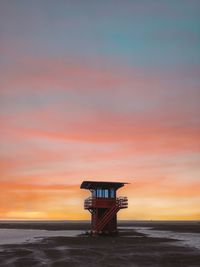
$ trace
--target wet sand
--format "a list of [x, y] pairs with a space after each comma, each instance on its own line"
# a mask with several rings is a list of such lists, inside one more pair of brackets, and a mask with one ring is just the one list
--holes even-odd
[[[119, 236], [115, 237], [93, 237], [84, 235], [72, 237], [47, 237], [35, 243], [16, 244], [4, 245], [0, 246], [0, 266], [18, 266], [22, 267], [35, 266], [51, 266], [55, 267], [64, 266], [76, 267], [83, 266], [97, 267], [101, 266], [110, 267], [133, 266], [131, 267], [146, 266], [156, 267], [158, 266], [171, 267], [175, 266], [188, 267], [200, 267], [200, 250], [192, 247], [177, 245], [177, 241], [173, 239], [161, 238], [153, 238], [129, 228], [133, 227], [151, 227], [156, 230], [160, 230], [189, 233], [200, 233], [200, 222], [124, 222], [119, 224], [119, 227], [124, 229], [120, 231]], [[65, 222], [47, 222], [19, 223], [1, 222], [0, 228], [7, 229], [30, 229], [53, 230], [85, 230], [89, 229], [89, 224], [80, 222], [75, 223]]]

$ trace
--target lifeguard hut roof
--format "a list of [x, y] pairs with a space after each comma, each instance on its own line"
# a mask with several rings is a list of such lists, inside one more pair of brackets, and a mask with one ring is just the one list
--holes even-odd
[[117, 190], [118, 189], [121, 187], [122, 187], [126, 184], [129, 184], [127, 183], [117, 182], [113, 182], [97, 181], [83, 181], [80, 187], [82, 189], [94, 189], [99, 188], [104, 189], [113, 188]]

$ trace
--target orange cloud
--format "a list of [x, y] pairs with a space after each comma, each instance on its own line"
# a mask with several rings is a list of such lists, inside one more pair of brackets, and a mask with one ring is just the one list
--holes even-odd
[[[89, 213], [83, 209], [83, 201], [89, 194], [89, 192], [85, 190], [80, 190], [79, 185], [55, 184], [48, 185], [15, 183], [1, 183], [1, 200], [3, 204], [0, 208], [0, 218], [17, 219], [89, 219]], [[117, 193], [120, 195], [128, 195], [129, 199], [129, 209], [119, 213], [119, 218], [124, 219], [138, 219], [138, 217], [144, 219], [151, 219], [149, 218], [160, 219], [185, 218], [189, 219], [196, 218], [199, 214], [198, 203], [195, 203], [199, 201], [199, 183], [195, 183], [189, 186], [180, 186], [180, 184], [166, 189], [161, 179], [151, 179], [148, 181], [136, 181], [130, 185], [127, 185]], [[190, 208], [189, 207], [189, 203], [197, 204]]]
[[[84, 198], [85, 192], [79, 189], [79, 185], [43, 185], [16, 183], [1, 183], [0, 190], [1, 188], [1, 195], [0, 199], [2, 203], [0, 207], [0, 218], [17, 219], [43, 219], [47, 218], [56, 219], [71, 219], [75, 216], [84, 217], [84, 211], [83, 211], [81, 198]], [[76, 193], [80, 190], [79, 194]]]

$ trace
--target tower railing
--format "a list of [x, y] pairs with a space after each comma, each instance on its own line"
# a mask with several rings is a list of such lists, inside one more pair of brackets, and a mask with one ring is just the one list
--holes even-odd
[[123, 197], [121, 196], [116, 198], [116, 202], [117, 206], [121, 209], [124, 208], [128, 208], [128, 198], [127, 197]]
[[[115, 199], [114, 198], [115, 202], [114, 206], [118, 207], [119, 209], [128, 208], [128, 199], [129, 198], [125, 197], [120, 196]], [[97, 201], [100, 199], [105, 199], [103, 198], [89, 197], [86, 200], [85, 198], [84, 205], [84, 209], [88, 209], [95, 208], [96, 202]], [[105, 198], [107, 200], [109, 200], [109, 198]], [[111, 200], [113, 200], [112, 198]]]
[[91, 197], [89, 197], [85, 199], [84, 204], [84, 209], [90, 209], [93, 205], [92, 206], [93, 202], [93, 198]]

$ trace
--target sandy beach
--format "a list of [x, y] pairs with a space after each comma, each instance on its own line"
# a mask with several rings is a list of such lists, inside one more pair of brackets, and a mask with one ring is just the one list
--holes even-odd
[[[28, 240], [22, 240], [17, 243], [12, 240], [13, 244], [0, 244], [0, 266], [18, 266], [22, 267], [33, 266], [92, 266], [110, 266], [130, 266], [134, 267], [139, 266], [165, 266], [169, 267], [176, 266], [186, 267], [191, 266], [199, 266], [200, 258], [200, 248], [197, 247], [200, 243], [200, 226], [199, 222], [121, 222], [119, 225], [119, 235], [115, 237], [91, 236], [84, 235], [89, 228], [89, 223], [85, 222], [0, 222], [0, 235], [4, 231], [9, 229], [16, 234], [16, 241], [22, 231]], [[29, 235], [28, 232], [32, 233], [32, 240]]]

